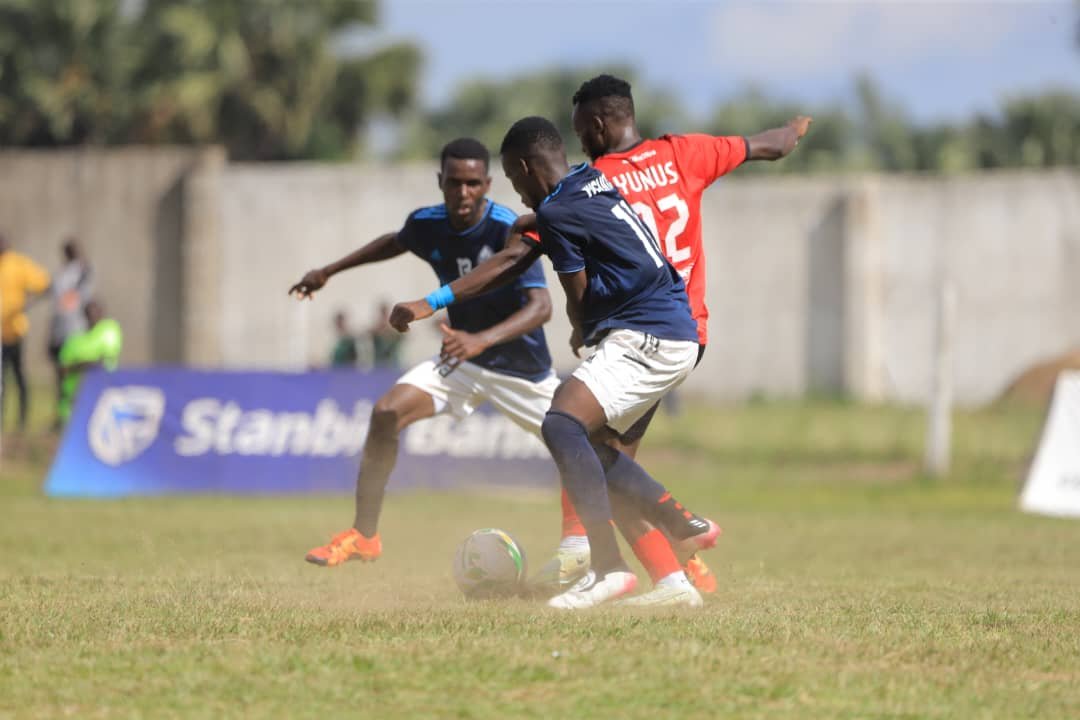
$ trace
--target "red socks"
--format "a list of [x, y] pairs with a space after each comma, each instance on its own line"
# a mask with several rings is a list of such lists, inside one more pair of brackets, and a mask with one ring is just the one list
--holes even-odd
[[562, 524], [562, 537], [565, 538], [571, 536], [586, 536], [586, 531], [579, 517], [570, 500], [567, 492], [564, 487], [561, 494], [563, 519]]
[[[639, 561], [648, 572], [653, 583], [683, 569], [682, 568], [666, 536], [659, 529], [652, 529], [632, 543], [632, 550]], [[562, 492], [562, 508], [563, 518], [562, 537], [577, 536], [586, 536], [586, 531], [569, 498], [565, 488]], [[670, 500], [670, 496], [663, 499]]]
[[661, 531], [654, 528], [637, 539], [632, 546], [634, 554], [648, 572], [654, 584], [665, 577], [682, 569], [667, 539]]

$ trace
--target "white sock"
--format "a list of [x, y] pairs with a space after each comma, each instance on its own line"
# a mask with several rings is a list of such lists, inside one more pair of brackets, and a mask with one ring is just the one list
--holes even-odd
[[559, 550], [575, 551], [589, 551], [589, 545], [587, 536], [582, 536], [572, 535], [563, 538], [558, 547]]
[[678, 570], [660, 579], [656, 584], [657, 587], [665, 586], [676, 587], [692, 586], [688, 578], [682, 570]]

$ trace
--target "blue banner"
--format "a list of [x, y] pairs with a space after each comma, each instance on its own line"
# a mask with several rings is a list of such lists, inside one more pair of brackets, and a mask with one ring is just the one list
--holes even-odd
[[[45, 485], [49, 495], [107, 497], [180, 493], [276, 493], [353, 492], [373, 403], [395, 382], [397, 374], [383, 372], [319, 371], [304, 373], [197, 371], [182, 369], [144, 369], [89, 373], [84, 379], [72, 417]], [[525, 485], [557, 483], [554, 465], [541, 441], [488, 408], [484, 408], [461, 422], [445, 415], [411, 425], [402, 435], [397, 466], [390, 479], [389, 490], [418, 487], [449, 488], [486, 484]]]

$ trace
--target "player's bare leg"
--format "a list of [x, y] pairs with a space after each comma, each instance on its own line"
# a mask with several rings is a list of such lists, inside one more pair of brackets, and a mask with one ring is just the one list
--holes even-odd
[[396, 462], [400, 432], [411, 424], [434, 415], [435, 407], [431, 396], [413, 385], [397, 384], [379, 399], [373, 408], [356, 487], [354, 523], [352, 527], [334, 536], [329, 544], [315, 548], [306, 555], [306, 561], [323, 566], [336, 566], [350, 560], [373, 561], [381, 554], [381, 540], [376, 529], [387, 482]]

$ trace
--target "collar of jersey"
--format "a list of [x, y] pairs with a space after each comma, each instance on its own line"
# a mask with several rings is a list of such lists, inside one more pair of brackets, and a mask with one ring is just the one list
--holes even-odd
[[647, 138], [643, 138], [629, 147], [621, 151], [606, 153], [595, 159], [598, 161], [604, 158], [621, 158], [626, 155], [631, 154], [638, 150], [643, 144], [647, 142]]
[[491, 213], [495, 203], [489, 199], [485, 198], [486, 208], [481, 218], [472, 226], [460, 231], [455, 230], [449, 221], [449, 215], [447, 218], [447, 223], [451, 230], [455, 235], [462, 236], [467, 235], [473, 232], [482, 225]]
[[550, 194], [542, 201], [541, 205], [545, 204], [557, 195], [562, 190], [563, 184], [567, 179], [573, 175], [583, 171], [589, 167], [589, 163], [580, 163], [580, 164], [572, 166], [566, 176], [562, 178]]

